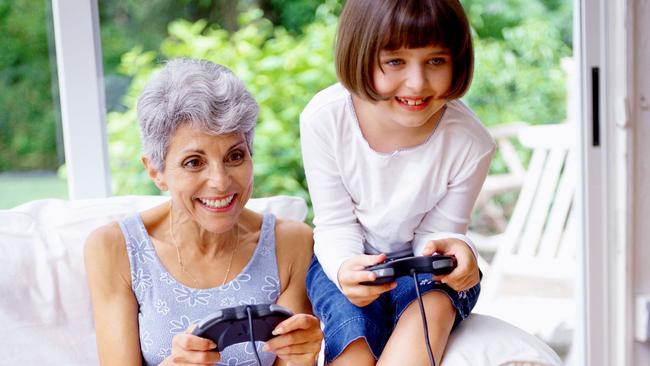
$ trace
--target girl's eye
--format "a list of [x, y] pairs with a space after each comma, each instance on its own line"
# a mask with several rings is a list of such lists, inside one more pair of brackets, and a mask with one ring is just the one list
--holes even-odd
[[183, 164], [184, 167], [194, 169], [199, 167], [202, 165], [202, 161], [198, 158], [191, 158], [184, 161]]
[[397, 66], [402, 64], [403, 62], [402, 60], [398, 59], [390, 59], [385, 62], [386, 65], [391, 66]]
[[430, 65], [431, 64], [434, 65], [440, 65], [445, 63], [446, 62], [445, 58], [441, 57], [436, 57], [429, 60]]

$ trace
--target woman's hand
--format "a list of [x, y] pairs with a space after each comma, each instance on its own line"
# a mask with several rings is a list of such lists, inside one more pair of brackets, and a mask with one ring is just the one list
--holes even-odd
[[435, 253], [443, 255], [455, 256], [457, 263], [457, 267], [450, 274], [438, 276], [433, 276], [434, 280], [439, 281], [446, 284], [456, 291], [466, 290], [478, 284], [480, 280], [479, 270], [476, 258], [473, 253], [468, 244], [459, 239], [449, 238], [429, 241], [423, 250], [422, 255], [429, 256]]
[[362, 307], [371, 303], [383, 293], [391, 290], [396, 287], [396, 282], [379, 285], [361, 285], [360, 282], [369, 281], [374, 281], [377, 277], [375, 273], [365, 270], [366, 267], [386, 261], [386, 254], [372, 255], [367, 255], [363, 254], [351, 258], [345, 261], [341, 266], [338, 273], [338, 280], [343, 293], [351, 303], [357, 306]]
[[275, 353], [280, 359], [285, 361], [290, 365], [307, 365], [311, 366], [315, 364], [320, 351], [323, 334], [320, 327], [320, 323], [319, 319], [312, 315], [306, 314], [296, 314], [279, 324], [272, 332], [275, 337], [269, 340], [264, 346], [263, 351]]
[[183, 333], [176, 334], [172, 340], [172, 346], [171, 355], [166, 358], [159, 366], [186, 365], [212, 365], [220, 360], [220, 353], [214, 350], [216, 347], [215, 343], [210, 340], [193, 335], [191, 332], [195, 325], [192, 325]]

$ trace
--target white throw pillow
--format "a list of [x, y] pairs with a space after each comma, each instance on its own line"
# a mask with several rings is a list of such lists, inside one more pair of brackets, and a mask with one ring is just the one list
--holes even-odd
[[538, 366], [560, 366], [562, 362], [555, 352], [541, 340], [506, 322], [490, 316], [474, 313], [464, 320], [452, 334], [449, 340], [441, 366], [475, 366], [479, 365], [492, 366], [513, 366], [517, 365]]

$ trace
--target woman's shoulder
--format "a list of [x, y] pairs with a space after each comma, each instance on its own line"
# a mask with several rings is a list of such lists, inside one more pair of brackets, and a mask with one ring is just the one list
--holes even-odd
[[130, 284], [130, 267], [127, 249], [125, 243], [125, 239], [118, 222], [112, 222], [96, 229], [90, 233], [86, 240], [84, 250], [84, 258], [86, 266], [86, 270], [90, 283], [94, 285], [101, 283], [107, 284], [120, 277], [125, 284]]
[[92, 231], [88, 236], [85, 243], [85, 249], [86, 253], [108, 254], [123, 251], [125, 251], [125, 239], [122, 233], [122, 231], [118, 222], [115, 221], [99, 227]]
[[275, 233], [276, 235], [276, 247], [279, 254], [286, 253], [291, 253], [302, 256], [303, 255], [308, 255], [311, 259], [311, 255], [313, 252], [313, 232], [311, 227], [305, 223], [293, 220], [278, 219], [276, 221]]

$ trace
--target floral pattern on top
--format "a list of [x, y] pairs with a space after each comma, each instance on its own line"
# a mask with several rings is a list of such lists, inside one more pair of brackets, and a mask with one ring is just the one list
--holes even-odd
[[[150, 238], [139, 215], [133, 214], [119, 223], [125, 238], [131, 269], [132, 286], [139, 306], [138, 321], [142, 354], [145, 365], [157, 365], [170, 355], [173, 336], [186, 331], [189, 327], [221, 309], [244, 304], [276, 303], [281, 290], [275, 253], [275, 217], [268, 214], [264, 216], [257, 247], [249, 262], [235, 278], [222, 286], [205, 289], [197, 289], [186, 286], [176, 280], [161, 263]], [[245, 342], [227, 347], [221, 351], [221, 361], [215, 365], [256, 365], [252, 344]], [[258, 350], [263, 366], [271, 366], [276, 358], [274, 354], [260, 351], [264, 342], [256, 342], [255, 346]]]

